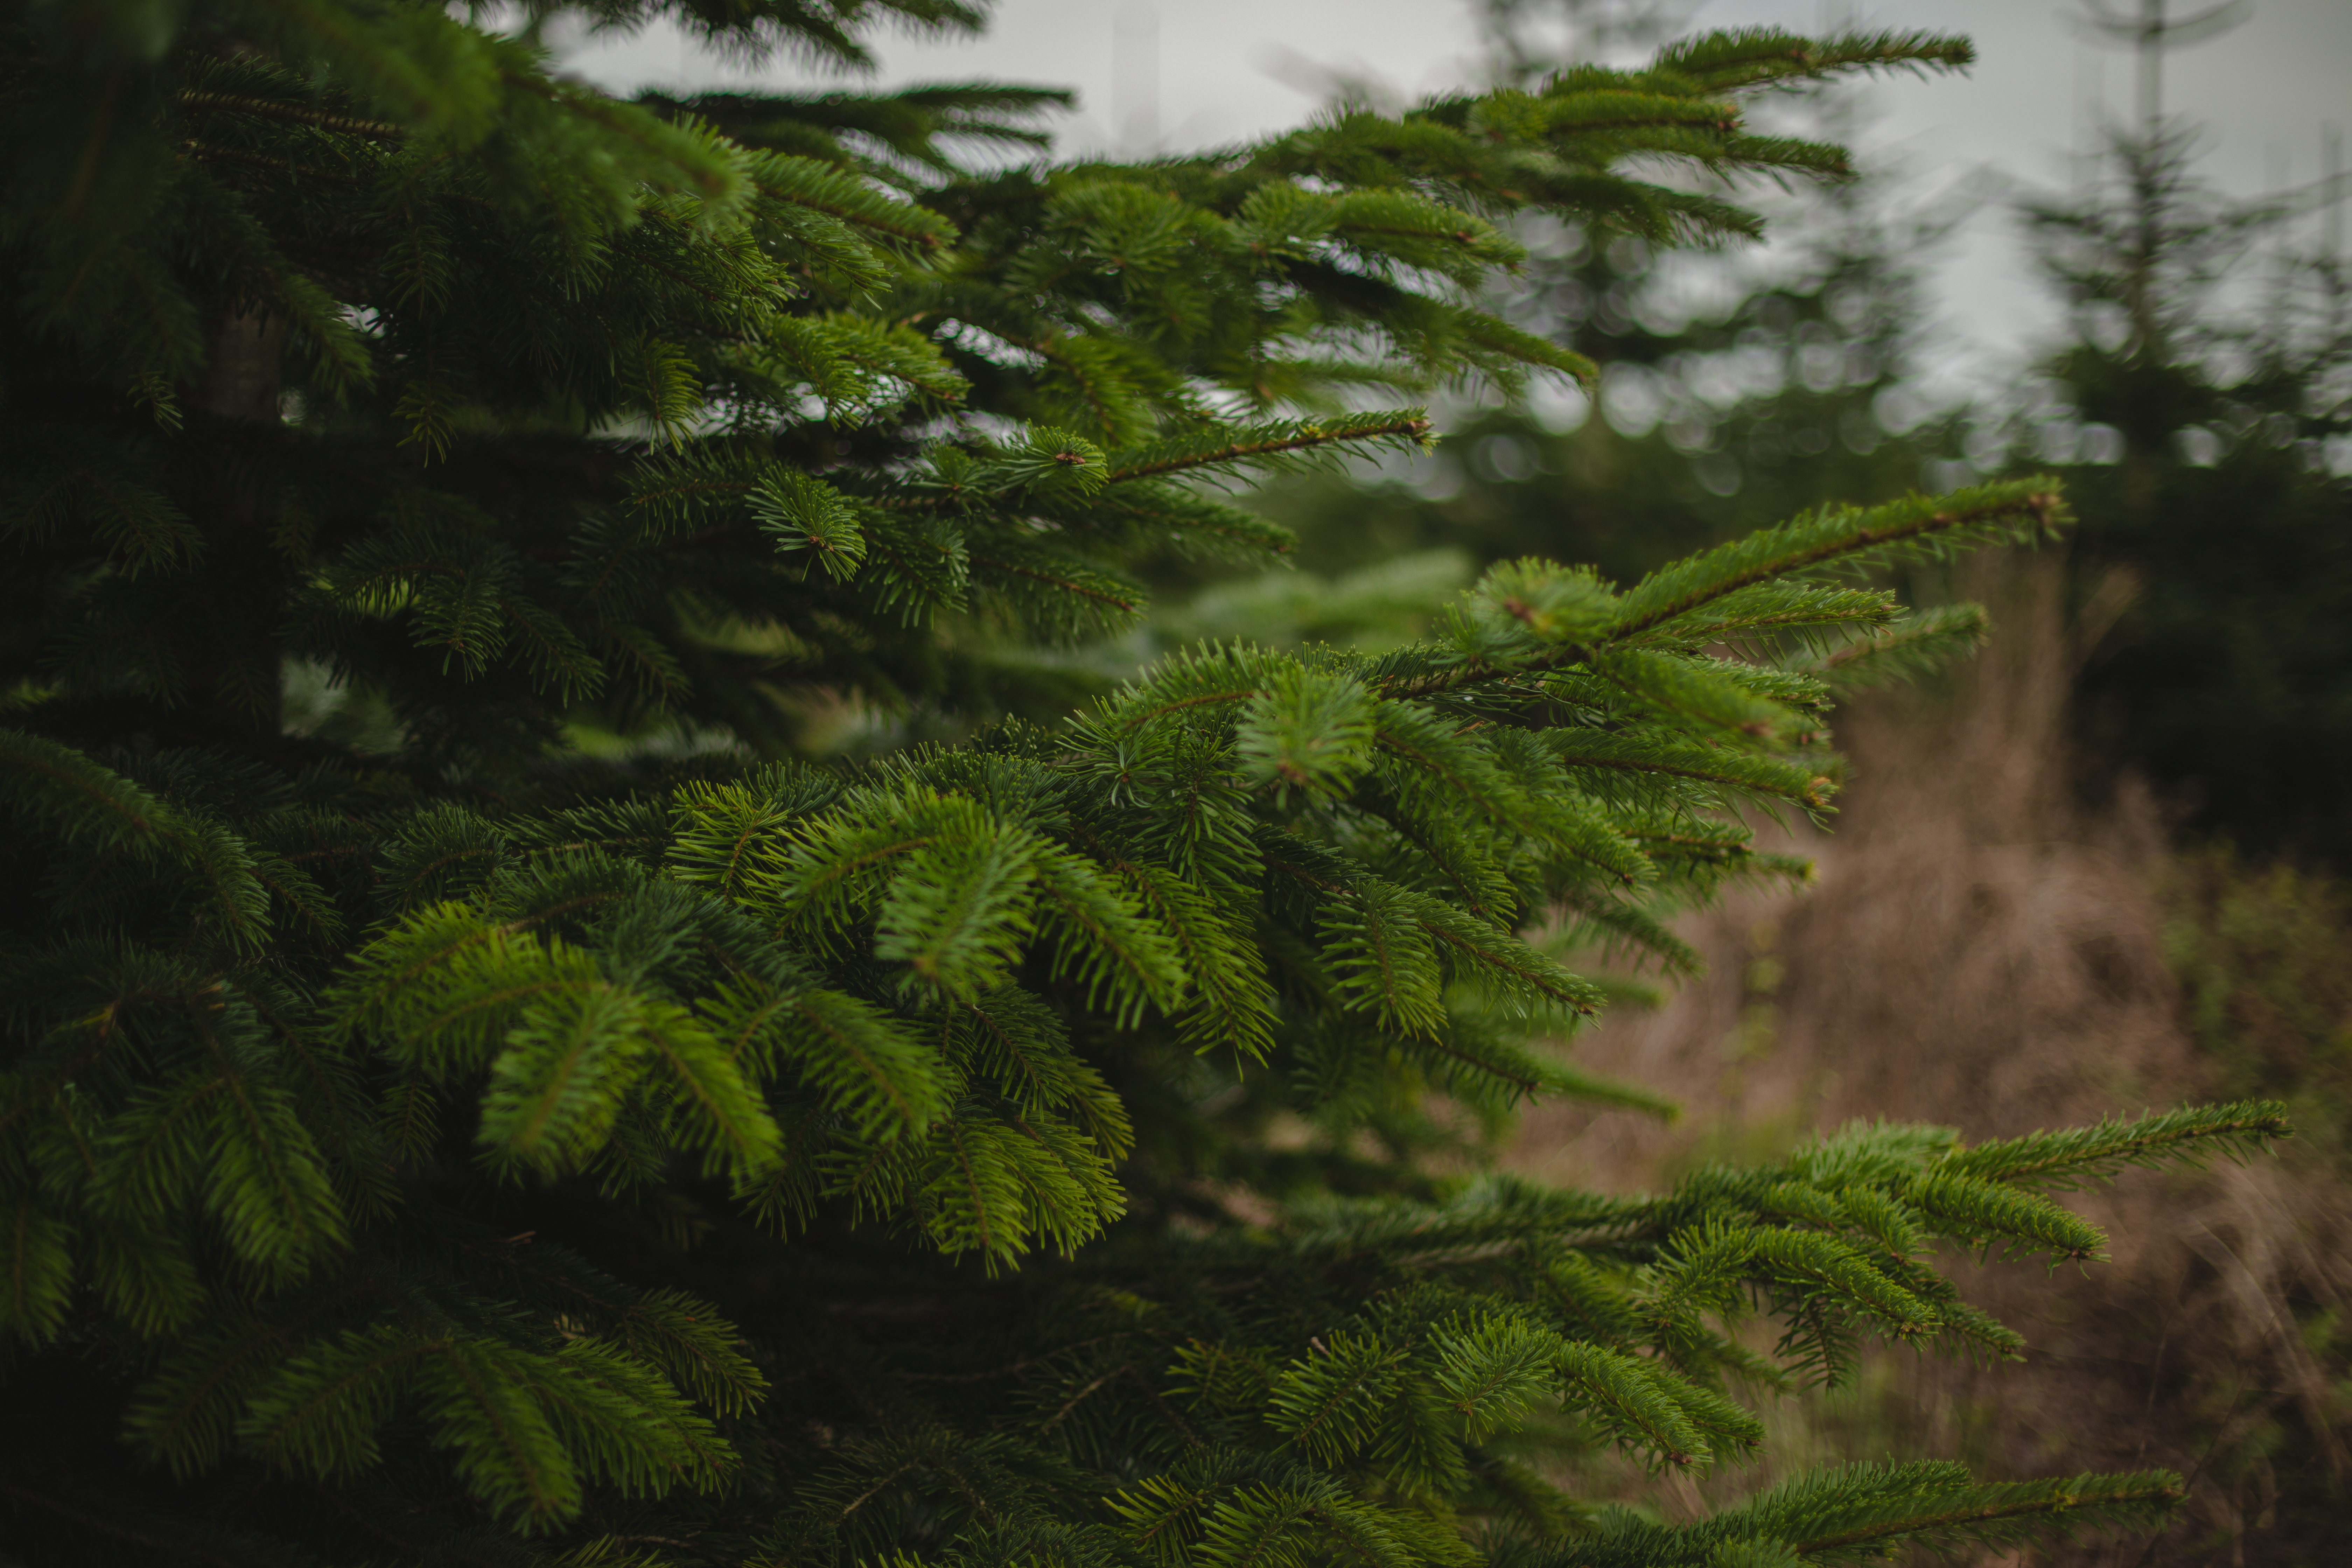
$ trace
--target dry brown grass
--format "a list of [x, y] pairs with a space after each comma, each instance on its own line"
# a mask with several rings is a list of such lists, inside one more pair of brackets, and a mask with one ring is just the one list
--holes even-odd
[[[2210, 1076], [2181, 1023], [2156, 891], [2168, 856], [2159, 815], [2137, 791], [2088, 810], [2071, 793], [2061, 719], [2072, 662], [2054, 562], [2041, 559], [1987, 569], [2002, 633], [1948, 694], [1870, 698], [1843, 716], [1853, 781], [1834, 836], [1801, 835], [1821, 870], [1817, 886], [1793, 895], [1745, 895], [1685, 923], [1712, 968], [1654, 1012], [1612, 1020], [1580, 1044], [1579, 1063], [1667, 1093], [1687, 1107], [1676, 1126], [1562, 1106], [1530, 1115], [1508, 1163], [1549, 1180], [1619, 1191], [1656, 1186], [1697, 1162], [1765, 1156], [1855, 1117], [1953, 1124], [1972, 1140], [2178, 1104], [2210, 1094]], [[2352, 1514], [2316, 1501], [2310, 1465], [2343, 1471], [2342, 1399], [2296, 1325], [2320, 1309], [2352, 1310], [2352, 1194], [2315, 1163], [2289, 1156], [2247, 1168], [2132, 1176], [2078, 1203], [2113, 1235], [2112, 1259], [2076, 1273], [1961, 1264], [1963, 1288], [2028, 1336], [2029, 1365], [1980, 1368], [1886, 1355], [1847, 1394], [1794, 1402], [1775, 1414], [1777, 1466], [1901, 1453], [1961, 1457], [1997, 1475], [2170, 1466], [2192, 1477], [2182, 1522], [2161, 1542], [2086, 1544], [2047, 1560], [2103, 1564], [2352, 1563]], [[1739, 1495], [1771, 1476], [1750, 1470], [1689, 1485], [1687, 1501]], [[2283, 1431], [2304, 1469], [2283, 1480], [2273, 1451]]]

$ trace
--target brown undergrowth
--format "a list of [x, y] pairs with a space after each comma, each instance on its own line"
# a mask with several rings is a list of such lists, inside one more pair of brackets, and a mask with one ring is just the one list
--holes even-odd
[[[1944, 691], [1871, 695], [1841, 716], [1853, 781], [1833, 835], [1799, 835], [1820, 866], [1817, 885], [1794, 894], [1741, 896], [1685, 924], [1711, 969], [1652, 1012], [1612, 1019], [1579, 1044], [1579, 1064], [1669, 1095], [1686, 1108], [1677, 1125], [1562, 1106], [1532, 1112], [1506, 1163], [1550, 1181], [1616, 1190], [1654, 1187], [1697, 1163], [1767, 1156], [1856, 1117], [1937, 1122], [1976, 1141], [2247, 1090], [2225, 1041], [2272, 1018], [2281, 986], [2323, 1014], [2297, 1037], [2325, 1054], [2352, 1042], [2352, 1008], [2334, 1001], [2352, 969], [2352, 920], [2304, 880], [2303, 985], [2179, 978], [2183, 961], [2251, 952], [2214, 922], [2234, 897], [2241, 926], [2264, 927], [2263, 879], [2168, 848], [2159, 811], [2137, 789], [2086, 808], [2070, 784], [2063, 710], [2074, 663], [2055, 562], [2040, 558], [1987, 569], [2000, 634]], [[2075, 1271], [1954, 1260], [1967, 1291], [2027, 1335], [2028, 1363], [1981, 1367], [1885, 1352], [1846, 1390], [1787, 1400], [1772, 1412], [1771, 1461], [1688, 1483], [1686, 1503], [1724, 1502], [1807, 1463], [1895, 1456], [1961, 1458], [1999, 1477], [2169, 1466], [2189, 1477], [2189, 1500], [2162, 1541], [2096, 1542], [2004, 1559], [2121, 1568], [2352, 1562], [2352, 1494], [2345, 1440], [2352, 1391], [2352, 1197], [2337, 1137], [2320, 1136], [2252, 1166], [2132, 1174], [2076, 1202], [2111, 1234], [2111, 1259]]]

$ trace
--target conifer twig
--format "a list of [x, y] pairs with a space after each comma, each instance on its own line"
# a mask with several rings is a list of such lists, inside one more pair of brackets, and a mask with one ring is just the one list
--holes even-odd
[[184, 107], [198, 110], [213, 110], [307, 125], [340, 133], [383, 138], [402, 138], [408, 133], [405, 127], [391, 122], [366, 120], [265, 100], [186, 89], [177, 95], [176, 101]]

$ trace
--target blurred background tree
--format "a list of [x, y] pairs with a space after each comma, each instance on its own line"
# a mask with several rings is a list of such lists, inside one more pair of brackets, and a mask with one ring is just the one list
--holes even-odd
[[2116, 139], [2095, 184], [2071, 201], [2029, 203], [2024, 215], [2077, 331], [2047, 362], [2018, 416], [2021, 464], [2066, 464], [2085, 525], [2074, 546], [2074, 578], [2088, 654], [2078, 689], [2078, 731], [2099, 787], [2127, 767], [2158, 782], [2188, 831], [2266, 856], [2302, 855], [2342, 868], [2352, 861], [2352, 301], [2338, 256], [2298, 248], [2288, 223], [2319, 202], [2341, 199], [2331, 182], [2298, 195], [2234, 203], [2196, 178], [2193, 130], [2179, 126]]

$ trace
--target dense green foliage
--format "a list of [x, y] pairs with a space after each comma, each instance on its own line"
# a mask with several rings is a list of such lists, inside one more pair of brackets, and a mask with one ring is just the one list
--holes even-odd
[[[1743, 133], [1740, 92], [1844, 69], [1962, 63], [1950, 39], [1727, 34], [1669, 47], [1654, 67], [1333, 121], [1213, 157], [961, 176], [943, 143], [1021, 137], [1049, 96], [971, 87], [891, 98], [612, 101], [549, 76], [535, 47], [421, 5], [15, 6], [5, 13], [6, 507], [5, 1060], [0, 1062], [0, 1331], [7, 1351], [0, 1553], [18, 1562], [449, 1563], [1776, 1563], [2155, 1517], [2179, 1488], [2165, 1474], [1981, 1484], [1947, 1465], [1821, 1474], [1686, 1527], [1585, 1507], [1543, 1477], [1545, 1453], [1601, 1442], [1674, 1466], [1735, 1460], [1760, 1430], [1732, 1394], [1840, 1372], [1870, 1337], [2002, 1356], [2017, 1346], [1932, 1266], [1939, 1245], [2084, 1259], [2102, 1237], [2046, 1194], [2127, 1164], [2260, 1147], [2284, 1122], [2261, 1102], [1967, 1148], [1941, 1129], [1857, 1127], [1768, 1169], [1710, 1171], [1649, 1200], [1447, 1179], [1422, 1161], [1453, 1114], [1591, 1084], [1545, 1049], [1601, 999], [1546, 943], [1598, 940], [1682, 965], [1660, 914], [1734, 878], [1801, 871], [1754, 851], [1742, 812], [1827, 809], [1823, 667], [1948, 641], [1855, 573], [2058, 526], [2057, 495], [2036, 480], [1813, 513], [1617, 586], [1538, 559], [1500, 567], [1398, 652], [1197, 647], [1065, 714], [1078, 679], [1051, 650], [1133, 619], [1141, 551], [1276, 552], [1280, 535], [1202, 487], [1249, 468], [1426, 434], [1418, 411], [1343, 412], [1335, 393], [1584, 367], [1479, 309], [1473, 292], [1519, 254], [1492, 220], [1541, 207], [1664, 244], [1752, 231], [1739, 207], [1624, 174], [1636, 154], [1724, 173], [1835, 174], [1836, 149]], [[719, 37], [845, 52], [874, 13], [961, 26], [961, 5], [833, 4], [681, 9]], [[809, 763], [813, 714], [963, 734], [842, 768]]]

